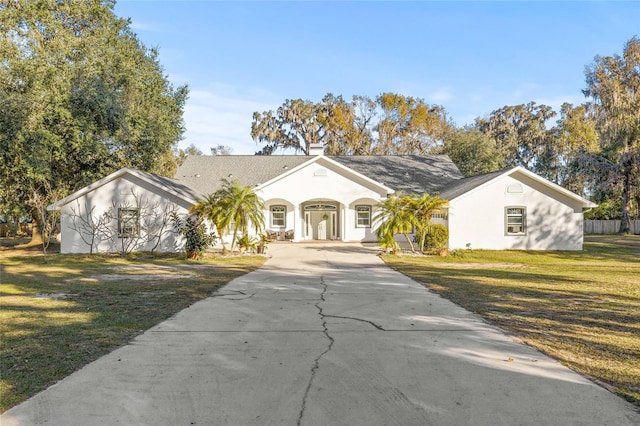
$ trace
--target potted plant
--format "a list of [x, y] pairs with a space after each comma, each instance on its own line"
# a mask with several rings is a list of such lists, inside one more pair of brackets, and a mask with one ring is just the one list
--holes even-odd
[[268, 235], [264, 234], [260, 234], [260, 237], [257, 246], [257, 253], [260, 254], [264, 254], [266, 250], [267, 246], [267, 243], [271, 242], [271, 240]]
[[243, 234], [242, 236], [238, 238], [236, 242], [239, 248], [241, 254], [247, 251], [255, 249], [255, 248], [257, 244], [258, 240], [255, 238], [250, 237], [248, 234]]

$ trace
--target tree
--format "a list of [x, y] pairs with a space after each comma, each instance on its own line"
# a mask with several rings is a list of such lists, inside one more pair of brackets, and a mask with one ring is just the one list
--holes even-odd
[[322, 111], [319, 117], [326, 131], [325, 154], [330, 155], [369, 155], [374, 141], [372, 131], [372, 121], [376, 116], [376, 103], [368, 97], [354, 95], [351, 103], [345, 102], [341, 96], [336, 97], [329, 93], [322, 99]]
[[220, 238], [223, 249], [223, 254], [227, 254], [227, 251], [224, 240], [222, 237], [224, 234], [228, 234], [228, 230], [229, 224], [227, 220], [228, 218], [224, 213], [222, 203], [219, 202], [219, 197], [220, 193], [217, 192], [213, 194], [208, 194], [201, 200], [191, 207], [190, 213], [198, 216], [198, 218], [207, 220], [215, 227]]
[[398, 246], [395, 240], [395, 235], [402, 234], [410, 245], [411, 251], [416, 252], [410, 235], [415, 228], [417, 236], [416, 240], [420, 245], [422, 252], [430, 229], [432, 215], [449, 203], [445, 200], [425, 194], [419, 196], [415, 194], [406, 195], [398, 194], [393, 194], [378, 204], [378, 211], [373, 219], [379, 225], [376, 231], [378, 240], [382, 245], [395, 250]]
[[192, 156], [200, 156], [204, 155], [203, 151], [201, 150], [192, 143], [183, 150], [184, 154], [185, 157]]
[[177, 166], [181, 166], [189, 156], [201, 156], [205, 154], [202, 151], [192, 143], [184, 149], [174, 149], [175, 155], [175, 159]]
[[229, 146], [220, 144], [220, 145], [215, 146], [210, 148], [211, 155], [231, 155], [234, 149]]
[[49, 246], [51, 237], [55, 228], [60, 215], [58, 211], [51, 211], [47, 210], [48, 202], [42, 192], [51, 192], [51, 188], [45, 188], [49, 191], [37, 191], [33, 192], [28, 200], [28, 202], [34, 213], [42, 220], [40, 228], [40, 239], [39, 241], [42, 246], [44, 259], [46, 261], [47, 250]]
[[354, 96], [351, 102], [347, 102], [341, 97], [329, 93], [318, 103], [301, 100], [288, 100], [276, 111], [254, 112], [251, 135], [256, 142], [267, 144], [258, 154], [271, 154], [278, 149], [291, 149], [308, 155], [310, 144], [323, 144], [328, 155], [358, 155], [427, 154], [440, 145], [449, 127], [444, 108], [436, 105], [427, 105], [422, 99], [389, 93], [385, 93], [377, 97], [375, 101], [365, 96]]
[[377, 97], [376, 101], [382, 112], [382, 117], [375, 128], [378, 134], [378, 139], [372, 150], [372, 154], [384, 155], [428, 154], [441, 143], [449, 128], [444, 108], [437, 105], [427, 105], [422, 99], [390, 93], [384, 93]]
[[452, 129], [445, 137], [442, 149], [442, 153], [448, 155], [453, 162], [465, 176], [473, 176], [498, 170], [504, 167], [504, 158], [499, 152], [494, 139], [483, 133], [473, 126], [470, 126], [459, 129]]
[[410, 246], [412, 252], [415, 252], [412, 240], [409, 236], [415, 223], [415, 219], [410, 211], [411, 197], [397, 194], [394, 194], [377, 204], [378, 211], [373, 218], [374, 223], [379, 223], [376, 234], [379, 241], [389, 248], [397, 250], [399, 246], [395, 240], [395, 235], [402, 234]]
[[557, 115], [548, 105], [538, 105], [534, 102], [529, 103], [513, 106], [507, 106], [493, 111], [488, 119], [476, 119], [476, 125], [479, 130], [493, 138], [496, 142], [496, 146], [504, 160], [504, 166], [520, 166], [548, 177], [548, 170], [544, 169], [541, 159], [553, 145], [550, 133], [546, 126], [547, 121]]
[[551, 129], [553, 143], [548, 145], [540, 160], [547, 172], [551, 176], [551, 180], [576, 193], [584, 193], [589, 183], [589, 174], [585, 172], [588, 167], [585, 161], [585, 155], [590, 155], [598, 151], [599, 138], [593, 117], [586, 105], [579, 105], [575, 107], [567, 102], [561, 105], [560, 116], [555, 127]]
[[293, 149], [297, 152], [301, 152], [308, 155], [311, 144], [324, 144], [326, 131], [318, 118], [322, 108], [312, 102], [299, 99], [295, 100], [287, 100], [276, 112], [268, 111], [262, 113], [254, 112], [251, 133], [252, 138], [257, 142], [267, 144], [257, 153], [263, 155], [270, 155], [278, 149]]
[[214, 193], [209, 195], [203, 200], [194, 205], [191, 211], [210, 220], [216, 227], [220, 236], [232, 233], [231, 251], [233, 251], [239, 230], [245, 235], [252, 224], [257, 233], [263, 230], [265, 226], [264, 217], [264, 205], [255, 192], [250, 186], [243, 186], [236, 180], [223, 179], [221, 188]]
[[173, 212], [171, 218], [174, 230], [185, 237], [185, 251], [188, 259], [198, 259], [202, 257], [208, 247], [216, 241], [215, 233], [207, 232], [207, 228], [201, 217], [192, 217], [180, 218], [176, 212]]
[[156, 50], [146, 48], [130, 30], [128, 21], [116, 17], [113, 12], [114, 0], [47, 0], [28, 2], [0, 2], [0, 144], [0, 185], [3, 189], [0, 205], [4, 211], [29, 210], [37, 225], [35, 235], [41, 234], [44, 220], [29, 200], [41, 197], [51, 204], [59, 194], [65, 195], [122, 167], [127, 166], [167, 175], [175, 169], [174, 147], [183, 135], [182, 113], [187, 94], [186, 86], [175, 88], [168, 82], [158, 61]]
[[634, 36], [626, 43], [622, 56], [616, 55], [603, 57], [596, 56], [593, 63], [587, 66], [585, 71], [587, 88], [583, 90], [584, 95], [593, 99], [590, 105], [593, 109], [596, 117], [597, 129], [600, 134], [601, 150], [598, 156], [609, 177], [607, 181], [610, 186], [619, 187], [621, 194], [621, 222], [620, 233], [630, 233], [629, 214], [629, 205], [632, 197], [636, 196], [640, 202], [640, 127], [640, 39]]
[[408, 197], [406, 200], [413, 224], [415, 226], [417, 235], [418, 236], [417, 241], [419, 244], [422, 252], [424, 249], [426, 240], [432, 224], [431, 219], [434, 213], [440, 210], [448, 204], [449, 202], [436, 196], [431, 196], [427, 194], [422, 194], [421, 196], [413, 195]]

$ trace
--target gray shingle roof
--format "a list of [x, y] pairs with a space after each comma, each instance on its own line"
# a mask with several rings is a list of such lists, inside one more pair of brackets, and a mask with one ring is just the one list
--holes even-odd
[[439, 191], [448, 184], [463, 177], [461, 173], [447, 155], [403, 155], [401, 156], [331, 156], [330, 158], [360, 173], [393, 189], [397, 192], [422, 194], [426, 193], [433, 194]]
[[193, 200], [198, 200], [200, 195], [200, 194], [191, 187], [182, 182], [169, 178], [138, 170], [137, 172], [144, 176], [149, 180], [155, 183], [160, 186], [163, 186], [168, 189], [185, 198], [189, 198]]
[[510, 169], [501, 170], [484, 174], [465, 178], [454, 181], [443, 187], [438, 195], [441, 198], [448, 200], [452, 200], [469, 191], [505, 173]]
[[266, 182], [312, 158], [308, 156], [285, 155], [271, 156], [240, 155], [204, 156], [189, 156], [176, 172], [175, 179], [202, 194], [212, 193], [220, 188], [222, 179], [237, 180], [244, 186], [255, 186]]
[[[408, 155], [404, 156], [327, 156], [331, 159], [365, 176], [399, 192], [410, 193], [435, 193], [452, 181], [462, 178], [462, 174], [448, 157], [440, 155], [432, 156]], [[219, 188], [222, 179], [237, 179], [242, 185], [255, 186], [266, 182], [312, 158], [308, 156], [285, 155], [269, 156], [232, 156], [189, 156], [176, 172], [175, 179], [202, 194], [212, 193]]]

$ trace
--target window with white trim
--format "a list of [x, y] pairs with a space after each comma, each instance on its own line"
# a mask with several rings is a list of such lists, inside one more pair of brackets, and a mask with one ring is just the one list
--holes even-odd
[[369, 205], [355, 205], [356, 219], [356, 228], [371, 228], [371, 213], [372, 207]]
[[124, 238], [139, 237], [139, 209], [127, 208], [118, 208], [118, 231], [119, 237]]
[[505, 207], [505, 219], [506, 235], [526, 235], [526, 207]]
[[271, 217], [271, 222], [270, 226], [273, 228], [282, 228], [286, 227], [286, 206], [282, 205], [274, 205], [270, 207]]

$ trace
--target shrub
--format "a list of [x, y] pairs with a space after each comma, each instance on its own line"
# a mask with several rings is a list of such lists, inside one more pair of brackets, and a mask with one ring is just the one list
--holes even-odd
[[428, 226], [422, 246], [424, 251], [439, 251], [446, 248], [448, 244], [448, 230], [445, 225], [439, 224], [434, 224]]
[[185, 249], [188, 259], [196, 259], [201, 258], [206, 249], [214, 243], [216, 239], [215, 233], [208, 233], [205, 223], [196, 218], [186, 217], [184, 220], [179, 218], [177, 214], [175, 214], [171, 217], [176, 231], [185, 237]]

